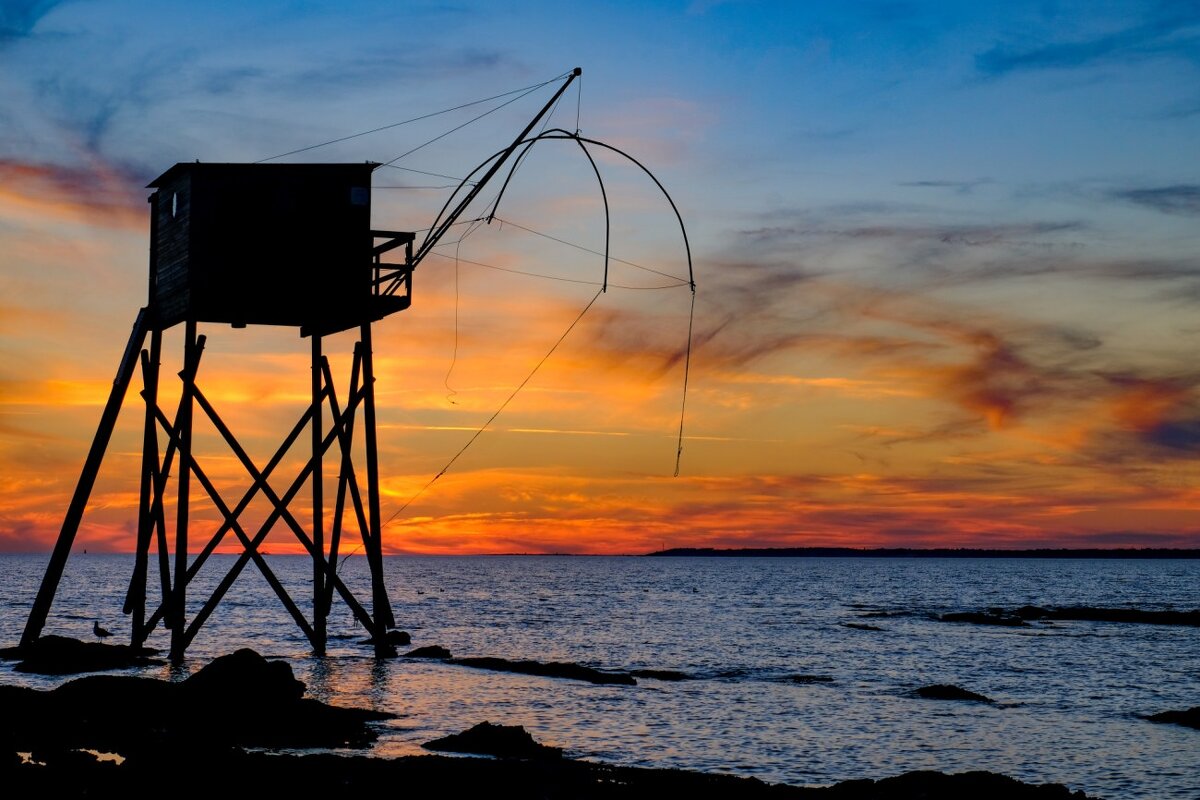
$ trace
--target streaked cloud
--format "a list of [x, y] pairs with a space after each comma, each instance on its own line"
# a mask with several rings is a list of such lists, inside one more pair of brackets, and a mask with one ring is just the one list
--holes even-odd
[[1190, 216], [1200, 216], [1200, 184], [1178, 184], [1169, 186], [1119, 190], [1112, 193], [1113, 197], [1143, 206], [1163, 213]]
[[1149, 15], [1150, 19], [1103, 34], [1048, 43], [997, 45], [975, 57], [976, 68], [985, 75], [998, 76], [1018, 71], [1056, 69], [1070, 69], [1106, 63], [1127, 63], [1153, 58], [1179, 58], [1195, 61], [1200, 54], [1200, 38], [1196, 33], [1196, 26], [1200, 19], [1200, 14], [1191, 3], [1183, 2], [1157, 4]]

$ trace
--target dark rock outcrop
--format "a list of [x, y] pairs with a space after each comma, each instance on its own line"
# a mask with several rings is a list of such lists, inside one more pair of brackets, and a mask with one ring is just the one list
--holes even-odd
[[562, 749], [539, 744], [522, 726], [493, 725], [485, 720], [466, 731], [427, 742], [422, 745], [426, 749], [437, 751], [481, 754], [513, 758], [540, 759], [559, 759], [562, 755]]
[[728, 798], [804, 800], [1088, 800], [1086, 795], [1057, 784], [1032, 785], [990, 772], [951, 774], [923, 771], [877, 780], [847, 781], [830, 787], [808, 788], [769, 784], [750, 778], [666, 769], [622, 767], [564, 759], [485, 759], [428, 755], [389, 759], [322, 754], [286, 755], [233, 751], [207, 756], [199, 770], [194, 752], [167, 752], [154, 759], [131, 758], [118, 767], [75, 752], [41, 766], [0, 761], [0, 782], [12, 797], [145, 797], [168, 790], [173, 800], [229, 795], [233, 786], [241, 796], [345, 797], [399, 792], [416, 797], [544, 798], [550, 800], [660, 800], [667, 797], [685, 797], [694, 800], [724, 800]]
[[76, 679], [48, 692], [19, 687], [0, 687], [0, 705], [4, 708], [5, 724], [0, 743], [19, 751], [55, 751], [85, 748], [126, 755], [175, 749], [216, 750], [237, 746], [290, 747], [328, 747], [366, 744], [376, 737], [366, 723], [391, 718], [390, 714], [330, 706], [302, 697], [305, 685], [294, 678], [289, 664], [269, 661], [250, 650], [242, 650], [217, 659], [180, 684], [124, 675], [96, 675]]
[[444, 647], [434, 645], [417, 648], [404, 654], [404, 657], [411, 658], [439, 659], [446, 660], [453, 658], [451, 652]]
[[786, 676], [784, 680], [791, 683], [802, 684], [809, 684], [830, 683], [834, 682], [834, 677], [829, 675], [809, 674], [795, 674]]
[[921, 687], [916, 690], [917, 696], [927, 699], [981, 702], [994, 705], [994, 700], [980, 694], [949, 684], [935, 684]]
[[151, 665], [163, 665], [164, 661], [153, 658], [159, 651], [152, 648], [134, 648], [127, 645], [106, 644], [101, 642], [86, 642], [67, 637], [48, 635], [40, 638], [31, 645], [0, 649], [0, 660], [20, 660], [13, 670], [20, 672], [53, 675], [65, 675]]
[[981, 612], [951, 612], [940, 615], [939, 620], [946, 622], [959, 622], [986, 625], [1009, 627], [1028, 627], [1028, 623], [1021, 617], [1006, 613], [999, 609], [992, 609]]
[[1030, 621], [1046, 622], [1051, 621], [1081, 621], [1133, 623], [1163, 625], [1200, 626], [1200, 610], [1183, 611], [1171, 610], [1153, 610], [1130, 608], [1112, 608], [1083, 606], [1043, 607], [1027, 605], [1010, 610], [992, 608], [981, 611], [955, 612], [943, 614], [937, 618], [941, 621], [1017, 627], [1027, 626]]
[[883, 631], [884, 629], [875, 625], [866, 623], [845, 622], [840, 623], [842, 627], [858, 630], [869, 631]]
[[636, 678], [644, 678], [672, 682], [693, 680], [694, 676], [684, 672], [672, 670], [648, 669], [636, 669], [630, 671], [630, 674]]
[[636, 685], [636, 679], [629, 673], [601, 671], [571, 662], [541, 662], [529, 660], [514, 661], [506, 659], [490, 657], [448, 659], [448, 663], [475, 668], [548, 677], [563, 678], [604, 685]]
[[1172, 710], [1159, 713], [1145, 717], [1149, 720], [1154, 722], [1176, 724], [1200, 730], [1200, 705], [1186, 710]]
[[[400, 630], [392, 630], [386, 632], [382, 638], [382, 645], [401, 646], [406, 646], [411, 644], [411, 636], [408, 632]], [[375, 638], [369, 638], [361, 640], [361, 644], [377, 644]]]

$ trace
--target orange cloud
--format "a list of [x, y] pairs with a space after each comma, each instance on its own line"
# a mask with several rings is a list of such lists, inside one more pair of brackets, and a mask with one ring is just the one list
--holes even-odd
[[74, 167], [53, 164], [0, 159], [0, 215], [42, 225], [50, 221], [64, 221], [142, 229], [146, 225], [145, 196], [130, 177], [95, 159], [82, 166]]

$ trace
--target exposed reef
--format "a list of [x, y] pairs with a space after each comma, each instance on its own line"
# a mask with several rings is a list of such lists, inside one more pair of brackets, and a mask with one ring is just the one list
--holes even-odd
[[656, 800], [668, 797], [720, 800], [729, 798], [823, 800], [1088, 800], [1087, 795], [1058, 784], [1032, 785], [990, 771], [949, 774], [927, 771], [911, 772], [880, 780], [854, 780], [816, 789], [764, 783], [758, 779], [666, 769], [622, 767], [565, 759], [490, 759], [428, 755], [389, 759], [322, 754], [284, 755], [233, 751], [204, 755], [202, 763], [193, 752], [165, 752], [154, 758], [130, 758], [118, 766], [79, 752], [38, 753], [40, 764], [0, 761], [0, 783], [13, 797], [50, 796], [61, 798], [108, 796], [140, 797], [165, 792], [175, 800], [229, 795], [234, 789], [239, 796], [352, 797], [402, 793], [418, 797], [541, 798], [548, 800]]
[[1200, 730], [1200, 705], [1186, 710], [1171, 710], [1151, 715], [1145, 718], [1153, 722], [1175, 724]]
[[676, 682], [680, 681], [693, 680], [695, 676], [684, 672], [672, 670], [650, 669], [636, 669], [630, 671], [630, 674], [636, 678], [644, 678], [662, 681]]
[[937, 618], [942, 621], [1017, 627], [1026, 626], [1031, 621], [1086, 621], [1167, 625], [1200, 626], [1200, 610], [1181, 611], [1173, 610], [1151, 610], [1131, 608], [1111, 608], [1086, 606], [1042, 607], [1025, 605], [1015, 609], [991, 608], [976, 612], [955, 612], [943, 614]]
[[401, 791], [418, 796], [581, 799], [689, 797], [694, 798], [797, 798], [819, 800], [944, 800], [963, 797], [1023, 800], [1087, 800], [1086, 795], [1057, 784], [1032, 785], [989, 772], [962, 773], [912, 772], [886, 779], [849, 781], [819, 789], [767, 784], [755, 779], [678, 770], [619, 767], [562, 758], [560, 749], [539, 744], [520, 726], [481, 725], [426, 746], [498, 755], [498, 759], [422, 756], [391, 759], [325, 754], [285, 755], [243, 751], [245, 747], [313, 748], [363, 745], [375, 736], [368, 723], [391, 716], [366, 710], [327, 706], [303, 697], [304, 687], [285, 662], [270, 661], [247, 649], [215, 660], [184, 681], [176, 683], [121, 675], [100, 675], [77, 679], [50, 691], [0, 685], [0, 785], [7, 796], [97, 797], [166, 794], [176, 800], [231, 794], [254, 796], [347, 796]]
[[208, 749], [237, 746], [284, 747], [362, 746], [376, 738], [368, 722], [392, 718], [387, 713], [336, 707], [303, 698], [304, 684], [294, 678], [288, 663], [267, 660], [251, 650], [245, 649], [216, 659], [184, 681], [178, 683], [123, 675], [97, 675], [78, 678], [50, 691], [0, 685], [0, 708], [4, 709], [5, 724], [0, 733], [0, 746], [11, 751], [56, 751], [85, 748], [128, 755], [180, 747]]
[[813, 684], [830, 683], [834, 682], [834, 676], [817, 674], [794, 674], [785, 676], [783, 680], [787, 682], [799, 684]]
[[512, 661], [507, 659], [490, 657], [448, 658], [447, 663], [475, 668], [539, 676], [571, 679], [602, 685], [636, 685], [636, 680], [629, 672], [613, 671], [601, 671], [571, 662], [541, 662], [529, 660]]
[[558, 759], [562, 757], [562, 749], [540, 744], [521, 726], [495, 725], [485, 720], [466, 731], [426, 742], [422, 746], [427, 749], [435, 751], [481, 754], [505, 757], [536, 759]]
[[989, 704], [995, 704], [994, 700], [983, 695], [949, 684], [935, 684], [921, 687], [916, 690], [917, 696], [927, 699], [979, 702]]
[[0, 648], [0, 659], [19, 661], [13, 668], [19, 672], [53, 675], [65, 675], [151, 665], [163, 665], [164, 661], [153, 658], [159, 651], [152, 648], [135, 648], [127, 645], [107, 644], [100, 642], [86, 642], [62, 636], [48, 635], [40, 638], [30, 645], [5, 648]]
[[434, 645], [417, 648], [404, 654], [404, 657], [409, 658], [435, 659], [446, 660], [452, 658], [451, 652], [443, 647]]
[[691, 677], [681, 672], [650, 670], [639, 670], [634, 673], [622, 671], [608, 671], [595, 669], [571, 662], [542, 662], [531, 660], [512, 660], [494, 657], [478, 657], [454, 658], [447, 649], [435, 645], [418, 648], [405, 654], [404, 657], [440, 660], [449, 664], [487, 670], [584, 681], [602, 685], [637, 685], [635, 674], [660, 680], [685, 680]]

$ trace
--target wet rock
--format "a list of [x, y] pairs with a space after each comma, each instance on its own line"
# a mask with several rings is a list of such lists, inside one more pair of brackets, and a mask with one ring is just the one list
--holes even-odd
[[513, 661], [506, 659], [489, 657], [449, 659], [449, 663], [461, 666], [539, 676], [571, 679], [604, 685], [636, 685], [636, 681], [631, 674], [624, 672], [610, 672], [597, 670], [571, 662], [540, 662], [528, 660]]
[[472, 753], [512, 758], [541, 759], [559, 759], [562, 755], [562, 749], [539, 744], [522, 726], [495, 725], [485, 721], [464, 732], [454, 734], [424, 743], [423, 747], [434, 751]]
[[870, 631], [883, 631], [884, 629], [878, 626], [865, 623], [845, 622], [840, 624], [844, 627], [857, 630]]
[[[406, 646], [411, 644], [411, 637], [409, 633], [401, 630], [392, 630], [386, 632], [382, 638], [382, 644], [394, 646]], [[373, 638], [362, 639], [360, 643], [365, 644], [376, 644], [376, 640]]]
[[229, 795], [235, 786], [238, 794], [252, 797], [394, 795], [402, 786], [405, 795], [420, 797], [540, 798], [551, 800], [626, 800], [683, 797], [693, 800], [724, 800], [728, 798], [826, 800], [1087, 800], [1087, 796], [1058, 784], [1028, 784], [989, 771], [962, 773], [912, 772], [886, 779], [846, 781], [829, 787], [798, 787], [767, 783], [751, 778], [677, 770], [625, 767], [563, 759], [487, 759], [430, 755], [395, 758], [351, 757], [328, 754], [285, 755], [235, 751], [206, 755], [200, 770], [195, 752], [166, 751], [151, 759], [130, 759], [119, 767], [80, 759], [68, 769], [0, 762], [0, 783], [9, 797], [147, 797], [168, 787], [173, 800]]
[[1185, 611], [1163, 610], [1151, 610], [1128, 608], [1107, 608], [1083, 606], [1044, 609], [1045, 613], [1042, 618], [1056, 620], [1090, 621], [1174, 625], [1200, 627], [1200, 610]]
[[1184, 710], [1171, 710], [1148, 716], [1147, 719], [1154, 722], [1176, 724], [1200, 730], [1200, 706]]
[[986, 625], [1009, 627], [1028, 627], [1028, 623], [1020, 617], [995, 610], [980, 612], [953, 612], [942, 614], [938, 619], [945, 622], [959, 622]]
[[125, 645], [106, 644], [101, 642], [86, 642], [67, 637], [48, 635], [40, 638], [31, 645], [0, 649], [0, 659], [20, 661], [13, 669], [19, 672], [52, 675], [65, 675], [151, 665], [163, 665], [164, 661], [151, 658], [160, 651], [150, 648], [135, 648]]
[[269, 661], [251, 649], [243, 648], [231, 654], [216, 658], [180, 684], [177, 689], [185, 701], [200, 705], [265, 707], [292, 703], [301, 699], [305, 689], [304, 683], [296, 679], [289, 664], [282, 661]]
[[1200, 610], [1185, 611], [1095, 607], [1087, 606], [1045, 607], [1026, 605], [1009, 611], [998, 608], [988, 609], [983, 611], [955, 612], [940, 615], [939, 619], [943, 621], [1018, 627], [1025, 625], [1030, 621], [1083, 621], [1175, 625], [1200, 627]]
[[405, 657], [412, 658], [440, 659], [447, 660], [452, 658], [450, 651], [440, 646], [433, 645], [418, 648], [404, 654]]
[[935, 684], [921, 687], [916, 690], [916, 694], [920, 697], [928, 699], [945, 700], [970, 701], [994, 704], [993, 700], [987, 697], [954, 685], [946, 684]]
[[360, 746], [376, 737], [366, 723], [391, 718], [387, 713], [329, 706], [303, 697], [304, 685], [293, 677], [290, 666], [283, 662], [271, 662], [249, 649], [217, 659], [183, 682], [176, 683], [123, 675], [98, 675], [75, 679], [51, 691], [0, 686], [6, 726], [1, 737], [16, 751], [79, 749], [86, 748], [125, 755], [183, 748], [208, 752], [236, 746], [289, 747]]
[[691, 680], [695, 677], [685, 672], [670, 670], [646, 669], [638, 669], [636, 670], [631, 670], [630, 674], [636, 678], [643, 678], [673, 682]]
[[[857, 781], [842, 783], [828, 789], [828, 797], [843, 800], [957, 800], [961, 798], [976, 798], [983, 800], [1085, 800], [1087, 796], [1081, 791], [1074, 792], [1060, 784], [1030, 785], [1004, 775], [984, 771], [950, 774], [931, 771], [916, 771], [876, 781]], [[861, 788], [851, 786], [858, 783]]]
[[829, 675], [807, 674], [796, 674], [785, 676], [784, 680], [788, 682], [799, 684], [809, 684], [830, 683], [834, 682], [834, 677]]

